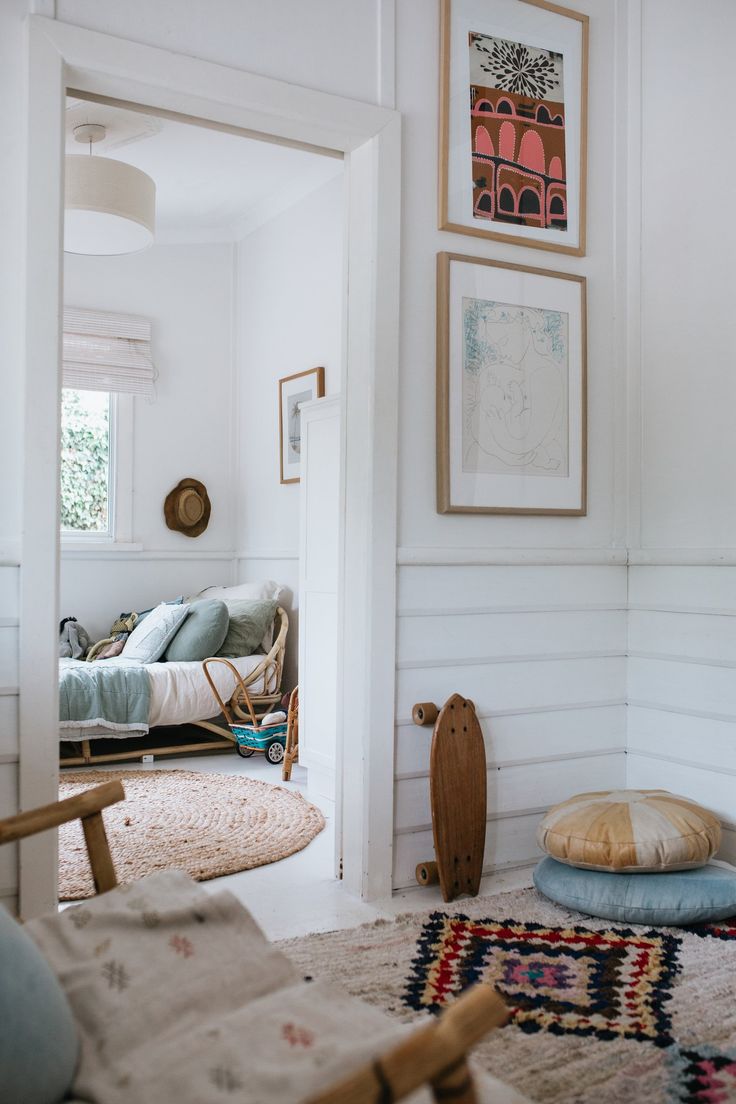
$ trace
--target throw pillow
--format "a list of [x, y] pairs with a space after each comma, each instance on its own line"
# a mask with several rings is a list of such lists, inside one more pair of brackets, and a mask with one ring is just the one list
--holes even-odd
[[[272, 580], [263, 580], [259, 582], [243, 583], [228, 587], [216, 586], [209, 587], [199, 593], [195, 598], [215, 598], [227, 602], [243, 599], [253, 600], [266, 599], [280, 600], [285, 591], [285, 587]], [[270, 651], [273, 643], [273, 619], [267, 627], [260, 645], [264, 652]]]
[[702, 866], [714, 855], [720, 844], [720, 822], [714, 814], [686, 798], [661, 790], [618, 790], [579, 794], [549, 810], [537, 830], [537, 841], [541, 849], [560, 862], [579, 867], [603, 871], [644, 872], [687, 869]]
[[726, 919], [736, 914], [736, 870], [712, 864], [695, 869], [654, 873], [623, 874], [578, 869], [546, 857], [538, 865], [534, 872], [534, 883], [539, 892], [562, 906], [605, 919], [628, 923], [651, 925], [682, 925]]
[[132, 659], [144, 664], [155, 662], [164, 652], [189, 612], [190, 607], [186, 604], [170, 605], [163, 603], [152, 610], [142, 623], [137, 625], [128, 638], [122, 654], [125, 659]]
[[234, 658], [252, 655], [258, 648], [268, 627], [273, 621], [278, 604], [276, 600], [242, 600], [226, 601], [229, 615], [229, 623], [227, 635], [218, 653], [221, 657]]
[[21, 1101], [25, 1104], [56, 1104], [65, 1097], [71, 1085], [78, 1060], [79, 1044], [76, 1026], [66, 997], [55, 975], [37, 947], [16, 921], [0, 905], [0, 1024], [0, 1063], [1, 1079], [0, 1096], [4, 1102]]
[[214, 656], [222, 645], [228, 632], [229, 622], [229, 610], [224, 602], [212, 599], [195, 601], [189, 606], [189, 614], [167, 647], [164, 657], [165, 661], [200, 661], [210, 656]]

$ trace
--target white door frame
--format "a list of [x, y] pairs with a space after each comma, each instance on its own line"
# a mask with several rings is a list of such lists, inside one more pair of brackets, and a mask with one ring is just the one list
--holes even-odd
[[[67, 88], [128, 101], [275, 138], [342, 152], [345, 156], [348, 200], [348, 297], [342, 385], [345, 507], [342, 526], [339, 601], [342, 659], [338, 711], [343, 737], [343, 849], [345, 885], [367, 900], [390, 895], [392, 870], [395, 635], [400, 164], [400, 118], [398, 113], [35, 16], [28, 17], [28, 106], [26, 320], [23, 529], [20, 612], [19, 801], [21, 810], [56, 800], [58, 784], [57, 614], [59, 583], [59, 424], [63, 198], [64, 99]], [[51, 832], [24, 842], [20, 847], [19, 892], [21, 915], [28, 917], [55, 907], [57, 880], [56, 840]]]

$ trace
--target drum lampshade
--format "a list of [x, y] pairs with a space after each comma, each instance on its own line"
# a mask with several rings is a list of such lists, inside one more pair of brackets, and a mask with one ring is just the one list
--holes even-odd
[[142, 251], [153, 243], [155, 219], [155, 183], [147, 174], [123, 161], [95, 156], [70, 154], [65, 158], [65, 207], [64, 252], [91, 255], [117, 255]]

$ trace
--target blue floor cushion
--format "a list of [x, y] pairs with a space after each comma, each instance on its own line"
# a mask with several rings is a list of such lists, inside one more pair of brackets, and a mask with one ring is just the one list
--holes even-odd
[[78, 1057], [79, 1041], [71, 1010], [59, 981], [33, 941], [4, 908], [0, 906], [0, 1067], [0, 1100], [5, 1104], [56, 1104], [65, 1097], [71, 1085]]
[[736, 915], [736, 870], [711, 864], [695, 869], [655, 873], [613, 873], [575, 868], [545, 856], [534, 870], [534, 883], [538, 891], [558, 904], [596, 917], [636, 924], [678, 926], [725, 919]]

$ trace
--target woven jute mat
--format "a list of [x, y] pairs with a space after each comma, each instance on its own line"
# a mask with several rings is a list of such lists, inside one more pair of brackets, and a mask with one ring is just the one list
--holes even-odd
[[[326, 825], [321, 811], [298, 794], [276, 785], [240, 776], [175, 769], [166, 770], [85, 771], [62, 773], [59, 798], [66, 798], [106, 781], [121, 780], [127, 799], [104, 810], [103, 817], [119, 882], [123, 884], [159, 870], [180, 867], [198, 882], [272, 863], [303, 849]], [[60, 900], [75, 900], [92, 896], [94, 892], [80, 821], [60, 827]]]

